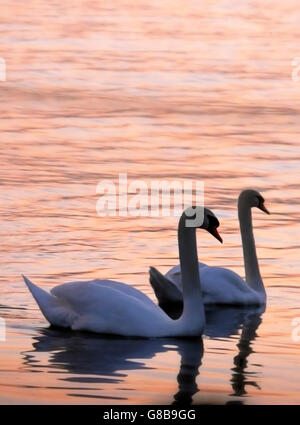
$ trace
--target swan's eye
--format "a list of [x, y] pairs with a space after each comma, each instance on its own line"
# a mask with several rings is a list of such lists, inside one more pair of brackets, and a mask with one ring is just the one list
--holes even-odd
[[261, 196], [256, 196], [256, 197], [258, 201], [258, 203], [259, 205], [264, 203], [265, 201], [263, 197]]
[[265, 207], [264, 203], [265, 201], [263, 197], [261, 196], [257, 196], [258, 202], [258, 203], [257, 207], [264, 212], [268, 214], [270, 214], [270, 213], [266, 207]]
[[210, 216], [208, 217], [209, 223], [209, 227], [208, 225], [207, 231], [211, 234], [218, 240], [222, 243], [224, 243], [223, 242], [222, 238], [218, 232], [217, 228], [219, 227], [219, 222], [217, 218], [212, 216]]
[[218, 219], [214, 216], [209, 215], [208, 217], [209, 223], [209, 227], [213, 227], [215, 228], [219, 227], [220, 224]]

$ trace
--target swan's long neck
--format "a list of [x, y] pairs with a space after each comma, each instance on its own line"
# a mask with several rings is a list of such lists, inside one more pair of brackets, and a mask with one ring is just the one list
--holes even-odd
[[259, 266], [256, 252], [255, 241], [253, 233], [251, 206], [247, 203], [247, 199], [239, 199], [238, 204], [238, 211], [240, 227], [243, 249], [244, 261], [246, 280], [247, 284], [253, 289], [259, 292], [265, 293], [263, 282], [260, 273]]
[[196, 239], [196, 228], [192, 227], [186, 227], [185, 222], [185, 216], [184, 213], [179, 222], [178, 233], [179, 254], [180, 260], [184, 307], [181, 319], [188, 322], [190, 327], [196, 328], [204, 325], [204, 310], [203, 301], [198, 264], [197, 246]]

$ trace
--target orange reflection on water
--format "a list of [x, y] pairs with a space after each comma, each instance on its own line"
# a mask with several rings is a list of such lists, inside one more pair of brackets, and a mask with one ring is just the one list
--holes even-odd
[[[299, 403], [299, 347], [291, 338], [291, 320], [299, 315], [299, 137], [300, 83], [292, 82], [292, 58], [299, 56], [299, 9], [297, 0], [275, 1], [195, 1], [133, 2], [129, 0], [65, 2], [29, 0], [21, 14], [16, 14], [15, 3], [2, 1], [0, 25], [2, 43], [0, 54], [7, 62], [7, 82], [0, 82], [1, 203], [0, 207], [3, 224], [0, 228], [2, 247], [0, 254], [2, 267], [0, 290], [1, 316], [7, 319], [9, 340], [2, 346], [1, 403], [149, 403], [172, 402], [179, 386], [177, 381], [183, 349], [180, 343], [171, 350], [164, 348], [164, 344], [147, 342], [145, 348], [128, 343], [128, 357], [121, 354], [106, 364], [117, 367], [103, 379], [103, 364], [96, 363], [106, 348], [96, 350], [85, 339], [42, 334], [46, 323], [21, 281], [20, 272], [45, 287], [75, 279], [110, 278], [133, 284], [154, 299], [148, 280], [148, 266], [154, 265], [165, 271], [178, 262], [176, 226], [177, 217], [96, 217], [97, 183], [104, 178], [117, 182], [119, 172], [127, 172], [129, 180], [144, 180], [149, 186], [152, 180], [200, 180], [205, 182], [205, 205], [211, 207], [220, 219], [224, 246], [218, 246], [206, 233], [197, 235], [200, 261], [232, 268], [240, 274], [244, 272], [236, 209], [236, 199], [241, 189], [252, 187], [261, 191], [272, 214], [269, 218], [258, 211], [254, 211], [255, 234], [262, 275], [269, 295], [267, 310], [257, 331], [258, 336], [249, 342], [252, 349], [245, 370], [233, 370], [241, 331], [225, 337], [205, 339], [203, 363], [195, 380], [200, 390], [193, 395], [194, 402]], [[70, 355], [78, 342], [86, 345], [86, 354], [94, 363], [95, 370], [77, 370], [84, 366]], [[130, 356], [139, 360], [132, 365]]]

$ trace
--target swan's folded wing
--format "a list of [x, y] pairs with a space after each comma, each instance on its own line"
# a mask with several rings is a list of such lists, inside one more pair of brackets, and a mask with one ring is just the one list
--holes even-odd
[[150, 275], [150, 283], [153, 289], [158, 300], [160, 305], [167, 303], [182, 303], [183, 299], [182, 292], [178, 289], [176, 285], [163, 275], [154, 267], [150, 267], [149, 273]]
[[100, 308], [102, 311], [110, 309], [109, 307], [119, 310], [126, 304], [140, 305], [151, 308], [158, 307], [146, 296], [138, 298], [136, 296], [132, 296], [131, 291], [121, 290], [114, 285], [96, 284], [92, 280], [87, 282], [72, 282], [60, 285], [55, 287], [51, 290], [51, 294], [55, 296], [60, 300], [68, 304], [73, 311], [79, 314], [84, 314], [99, 313]]
[[218, 304], [239, 305], [256, 304], [259, 300], [256, 292], [246, 284], [246, 282], [235, 272], [229, 269], [218, 267], [209, 267], [201, 269], [201, 282], [204, 299], [204, 304]]
[[146, 303], [111, 286], [96, 284], [93, 282], [74, 282], [61, 285], [52, 289], [51, 293], [68, 305], [71, 310], [76, 314], [78, 318], [72, 325], [72, 330], [87, 330], [100, 333], [107, 333], [125, 335], [153, 335], [153, 326], [156, 332], [165, 316], [161, 309], [152, 302]]
[[94, 284], [106, 287], [110, 287], [119, 291], [129, 296], [131, 296], [147, 304], [153, 304], [153, 301], [147, 296], [144, 293], [130, 285], [121, 282], [109, 280], [102, 280], [96, 279], [90, 282]]
[[67, 303], [72, 310], [80, 314], [88, 311], [98, 307], [99, 300], [99, 296], [102, 303], [104, 303], [110, 289], [105, 287], [101, 287], [98, 285], [94, 285], [93, 282], [70, 282], [65, 284], [59, 285], [51, 289], [51, 294], [58, 298], [58, 299]]

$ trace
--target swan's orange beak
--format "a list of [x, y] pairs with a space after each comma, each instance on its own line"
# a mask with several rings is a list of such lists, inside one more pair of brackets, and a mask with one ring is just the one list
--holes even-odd
[[265, 208], [264, 202], [261, 202], [258, 207], [259, 209], [266, 213], [270, 215], [270, 213], [266, 207]]
[[218, 240], [222, 243], [223, 243], [222, 237], [220, 235], [217, 229], [217, 227], [210, 227], [208, 230], [209, 233], [211, 234]]

